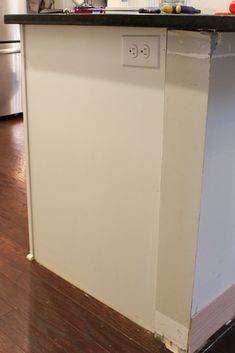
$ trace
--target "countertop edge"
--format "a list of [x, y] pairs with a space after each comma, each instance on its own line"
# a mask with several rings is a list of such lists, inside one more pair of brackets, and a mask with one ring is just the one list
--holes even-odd
[[111, 26], [134, 27], [152, 27], [174, 29], [182, 30], [203, 31], [235, 32], [235, 16], [196, 15], [168, 15], [124, 14], [79, 14], [81, 15], [73, 14], [11, 14], [9, 15], [4, 15], [5, 24], [39, 25], [69, 25], [92, 26]]

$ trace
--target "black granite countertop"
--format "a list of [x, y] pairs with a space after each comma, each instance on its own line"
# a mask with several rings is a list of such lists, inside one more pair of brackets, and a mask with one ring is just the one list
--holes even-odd
[[117, 26], [140, 27], [158, 27], [181, 30], [206, 31], [235, 32], [235, 16], [198, 15], [168, 15], [162, 14], [158, 15], [152, 14], [129, 14], [122, 13], [118, 14], [42, 14], [31, 14], [5, 15], [5, 23], [9, 24], [52, 25], [75, 25], [98, 26]]

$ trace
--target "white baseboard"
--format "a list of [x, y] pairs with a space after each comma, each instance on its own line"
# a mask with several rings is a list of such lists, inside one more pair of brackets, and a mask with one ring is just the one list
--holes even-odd
[[170, 318], [157, 311], [156, 313], [155, 326], [155, 330], [157, 335], [164, 343], [168, 349], [175, 353], [180, 353], [187, 352], [188, 344], [188, 338], [189, 330], [181, 324]]
[[191, 326], [191, 330], [189, 344], [189, 348], [190, 353], [194, 353], [202, 347], [213, 334], [229, 321], [235, 317], [235, 285], [231, 287], [209, 304], [208, 306], [203, 309], [192, 318]]

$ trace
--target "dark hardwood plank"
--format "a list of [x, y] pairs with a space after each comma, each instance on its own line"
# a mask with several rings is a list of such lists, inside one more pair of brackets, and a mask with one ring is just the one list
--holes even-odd
[[[9, 322], [9, 318], [11, 318], [12, 313], [0, 319], [0, 330], [1, 330], [9, 335], [14, 335], [10, 338], [21, 340], [16, 342], [19, 345], [26, 351], [26, 347], [24, 342], [30, 335], [30, 340], [33, 332], [34, 333], [41, 337], [42, 342], [44, 342], [43, 346], [48, 347], [48, 343], [44, 341], [46, 336], [50, 334], [59, 347], [62, 339], [62, 349], [65, 346], [69, 346], [69, 352], [73, 353], [77, 353], [77, 347], [82, 347], [84, 353], [91, 353], [95, 352], [100, 353], [104, 353], [107, 351], [101, 348], [98, 344], [88, 337], [86, 331], [82, 332], [80, 331], [68, 322], [66, 322], [56, 306], [52, 308], [47, 305], [47, 303], [50, 299], [50, 293], [48, 293], [48, 297], [45, 302], [38, 300], [40, 295], [30, 282], [30, 276], [28, 288], [31, 286], [31, 290], [24, 290], [19, 286], [11, 281], [1, 273], [0, 276], [0, 287], [1, 289], [0, 296], [10, 304], [16, 311], [14, 315], [16, 319]], [[23, 338], [20, 333], [16, 337], [15, 332], [18, 326], [18, 331], [22, 332]], [[40, 348], [36, 340], [35, 342], [35, 351]], [[22, 331], [25, 326], [25, 330], [23, 333]], [[18, 325], [16, 323], [18, 317]], [[56, 351], [54, 346], [55, 353], [60, 350]], [[25, 325], [22, 324], [25, 320]], [[64, 305], [66, 308], [66, 301]]]
[[91, 342], [88, 344], [87, 340], [80, 339], [78, 334], [73, 335], [73, 331], [67, 330], [67, 331], [60, 327], [61, 324], [63, 327], [63, 321], [60, 321], [60, 325], [56, 327], [46, 320], [41, 320], [37, 314], [36, 316], [34, 310], [26, 314], [15, 310], [0, 320], [0, 330], [7, 334], [14, 332], [13, 336], [11, 338], [14, 342], [26, 352], [29, 353], [62, 353], [85, 352], [89, 353], [96, 352], [106, 352]]
[[223, 336], [206, 352], [208, 353], [234, 353], [235, 351], [235, 325], [233, 325], [233, 327]]
[[25, 352], [30, 353], [64, 353], [63, 349], [57, 349], [56, 345], [46, 336], [42, 335], [40, 331], [33, 325], [33, 321], [24, 319], [21, 315], [14, 310], [7, 315], [0, 319], [0, 329], [4, 334], [9, 336], [12, 341]]
[[[4, 288], [1, 292], [1, 298], [8, 301], [11, 306], [15, 306], [18, 310], [22, 310], [26, 313], [30, 302], [30, 314], [35, 313], [35, 316], [41, 316], [42, 320], [51, 322], [52, 324], [57, 321], [58, 325], [63, 322], [63, 325], [70, 325], [70, 329], [75, 328], [77, 337], [86, 338], [92, 342], [95, 342], [109, 352], [111, 347], [113, 353], [126, 353], [127, 348], [129, 353], [147, 353], [148, 351], [138, 346], [138, 344], [127, 337], [122, 335], [104, 322], [98, 319], [93, 315], [77, 305], [68, 298], [66, 298], [47, 284], [42, 282], [30, 273], [19, 275], [17, 284], [8, 282], [11, 282], [4, 275], [0, 274], [0, 287]], [[14, 298], [12, 298], [12, 293], [15, 293]]]
[[[0, 293], [0, 295], [12, 305], [19, 309], [27, 310], [27, 302], [34, 303], [34, 306], [30, 306], [30, 313], [32, 316], [32, 309], [43, 314], [43, 304], [45, 304], [60, 314], [60, 318], [56, 321], [55, 314], [51, 319], [50, 323], [56, 322], [59, 326], [61, 317], [65, 318], [75, 326], [80, 328], [80, 331], [89, 333], [91, 338], [107, 349], [112, 345], [112, 352], [124, 352], [127, 348], [131, 352], [143, 352], [134, 342], [130, 342], [130, 338], [122, 337], [119, 338], [119, 333], [98, 321], [96, 317], [90, 319], [88, 314], [83, 308], [82, 310], [68, 298], [64, 298], [61, 294], [56, 292], [55, 289], [52, 290], [47, 282], [44, 282], [41, 276], [35, 276], [34, 270], [38, 265], [33, 265], [27, 261], [22, 253], [18, 244], [11, 244], [11, 240], [1, 240], [0, 248], [1, 252], [0, 271], [5, 275], [0, 281], [0, 287], [9, 289]], [[16, 286], [10, 285], [3, 280], [5, 276], [17, 284]], [[35, 292], [38, 300], [28, 299], [27, 295], [34, 295]], [[45, 315], [49, 313], [48, 308], [44, 311]], [[65, 301], [67, 305], [65, 309], [62, 308]], [[12, 299], [11, 293], [17, 293]], [[73, 316], [76, 311], [79, 318]], [[20, 292], [18, 286], [22, 288], [23, 293]], [[80, 335], [77, 331], [75, 335]], [[52, 316], [51, 311], [49, 316]], [[48, 322], [48, 317], [45, 317]]]
[[27, 205], [26, 200], [25, 175], [25, 166], [24, 149], [23, 130], [22, 117], [6, 120], [0, 120], [0, 211], [0, 232], [3, 233], [14, 241], [22, 245], [26, 250], [28, 247]]
[[0, 353], [25, 353], [24, 351], [13, 342], [9, 339], [9, 337], [2, 332], [0, 330]]
[[235, 319], [229, 323], [225, 325], [219, 330], [209, 339], [207, 343], [198, 353], [234, 353], [235, 351]]
[[15, 178], [4, 175], [1, 170], [6, 166], [0, 163], [0, 207], [1, 211], [0, 215], [1, 233], [3, 233], [14, 241], [22, 245], [26, 250], [28, 247], [28, 238], [27, 240], [28, 229], [27, 222], [24, 221], [27, 220], [27, 213], [26, 194], [17, 187], [16, 186]]
[[[148, 332], [106, 306], [100, 303], [85, 293], [66, 282], [54, 274], [37, 264], [31, 264], [27, 262], [20, 248], [17, 244], [9, 245], [9, 241], [5, 240], [4, 246], [2, 250], [2, 265], [0, 262], [0, 271], [11, 279], [16, 280], [20, 279], [23, 273], [24, 278], [27, 272], [35, 274], [34, 282], [36, 278], [40, 279], [39, 286], [43, 283], [53, 287], [57, 291], [66, 296], [67, 300], [72, 301], [76, 304], [82, 307], [85, 311], [89, 311], [91, 315], [103, 321], [118, 331], [123, 335], [127, 336], [129, 341], [130, 339], [136, 341], [137, 345], [151, 352], [167, 351], [159, 340], [155, 339], [152, 334]], [[23, 283], [21, 279], [19, 283]], [[23, 286], [26, 288], [27, 284]]]
[[12, 307], [3, 300], [0, 297], [0, 318], [5, 315], [11, 311], [12, 311]]
[[138, 342], [139, 345], [148, 350], [152, 353], [168, 352], [160, 341], [155, 338], [152, 333], [148, 331], [137, 325], [128, 319], [97, 300], [83, 291], [75, 287], [69, 283], [63, 280], [53, 273], [47, 270], [41, 266], [36, 266], [36, 272], [40, 277], [45, 279], [46, 282], [51, 283], [53, 287], [93, 314], [98, 317], [111, 326], [134, 341]]

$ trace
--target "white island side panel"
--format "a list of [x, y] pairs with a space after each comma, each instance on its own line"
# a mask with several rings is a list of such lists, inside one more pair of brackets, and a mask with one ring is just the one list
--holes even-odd
[[[149, 29], [61, 26], [25, 26], [25, 45], [29, 151], [34, 251], [36, 260], [59, 275], [148, 329], [154, 331], [154, 323], [156, 292], [156, 275], [160, 184], [161, 170], [164, 93], [166, 31], [159, 29]], [[124, 35], [160, 35], [160, 69], [123, 67], [121, 63], [122, 37]]]

